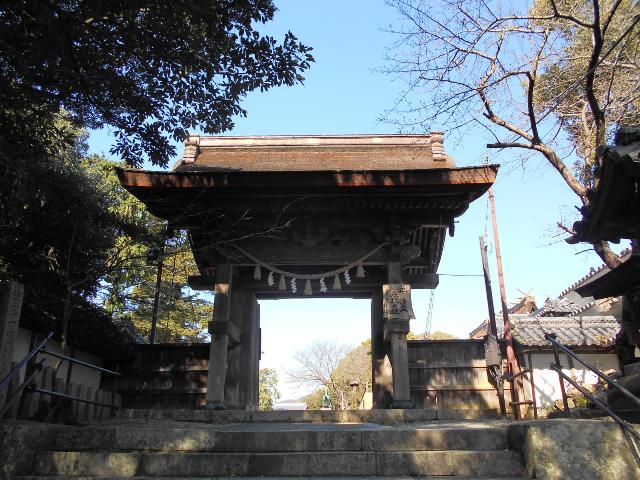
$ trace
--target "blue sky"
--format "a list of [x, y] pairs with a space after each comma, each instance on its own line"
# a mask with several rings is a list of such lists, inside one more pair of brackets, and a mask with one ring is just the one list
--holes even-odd
[[[382, 30], [397, 20], [397, 14], [381, 0], [366, 0], [307, 2], [289, 0], [275, 2], [279, 9], [274, 22], [262, 29], [280, 37], [290, 29], [306, 44], [312, 46], [316, 62], [307, 73], [304, 85], [248, 95], [243, 105], [248, 111], [247, 118], [238, 118], [230, 135], [397, 133], [395, 126], [380, 120], [404, 90], [402, 80], [377, 72], [384, 64], [385, 53], [395, 38]], [[541, 304], [547, 296], [554, 296], [600, 263], [599, 258], [584, 245], [571, 246], [553, 236], [555, 222], [574, 209], [577, 200], [557, 174], [540, 159], [529, 160], [524, 171], [514, 151], [498, 156], [484, 147], [488, 140], [479, 132], [470, 131], [460, 142], [445, 142], [446, 151], [456, 158], [458, 166], [479, 165], [485, 160], [502, 165], [495, 187], [495, 192], [508, 300], [513, 303], [524, 292], [531, 292]], [[327, 338], [354, 345], [369, 337], [369, 301], [311, 299], [266, 301], [261, 304], [263, 358], [260, 367], [274, 367], [281, 373], [280, 388], [286, 398], [302, 394], [283, 381], [282, 367], [291, 364], [291, 354], [316, 338]], [[487, 307], [482, 277], [451, 276], [443, 274], [482, 274], [478, 237], [487, 232], [492, 246], [492, 229], [486, 195], [474, 203], [458, 222], [454, 238], [447, 238], [440, 268], [440, 284], [435, 292], [432, 330], [442, 330], [464, 337], [486, 317]], [[424, 332], [429, 291], [414, 291], [413, 301], [417, 319], [411, 323], [413, 332]], [[108, 131], [92, 132], [89, 142], [91, 151], [106, 154], [112, 141]], [[496, 306], [500, 304], [495, 259], [490, 256]]]

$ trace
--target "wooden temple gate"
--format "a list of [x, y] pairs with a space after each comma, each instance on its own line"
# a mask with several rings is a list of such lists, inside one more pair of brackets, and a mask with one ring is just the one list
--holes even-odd
[[412, 408], [406, 334], [409, 330], [411, 288], [435, 288], [438, 283], [437, 271], [447, 231], [453, 236], [455, 220], [495, 182], [497, 165], [457, 168], [444, 150], [442, 132], [425, 135], [380, 135], [292, 137], [189, 137], [182, 159], [171, 172], [118, 170], [121, 185], [146, 204], [151, 213], [168, 221], [169, 229], [187, 229], [200, 275], [189, 280], [193, 288], [215, 291], [214, 319], [208, 324], [211, 335], [207, 408], [257, 409], [260, 344], [259, 299], [304, 296], [370, 298], [374, 408]]

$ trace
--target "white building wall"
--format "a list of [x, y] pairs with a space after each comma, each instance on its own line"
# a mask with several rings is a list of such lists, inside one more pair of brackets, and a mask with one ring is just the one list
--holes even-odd
[[[100, 372], [81, 365], [74, 364], [71, 371], [71, 382], [77, 384], [82, 384], [88, 387], [99, 388], [101, 375]], [[13, 362], [18, 362], [24, 358], [29, 352], [32, 332], [19, 326], [13, 351]], [[84, 351], [76, 350], [72, 356], [73, 358], [98, 366], [102, 366], [102, 360], [96, 356]], [[62, 354], [60, 342], [56, 341], [52, 339], [47, 342], [46, 349], [55, 353]], [[58, 359], [52, 356], [40, 354], [37, 358], [45, 358], [44, 366], [54, 366]], [[58, 378], [66, 379], [68, 369], [70, 362], [64, 361], [61, 367], [58, 371]], [[24, 368], [20, 373], [21, 381], [24, 377]]]
[[[548, 366], [555, 362], [553, 353], [539, 353], [531, 352], [534, 375], [534, 380], [536, 396], [536, 405], [542, 408], [552, 406], [556, 400], [562, 399], [558, 374]], [[560, 362], [563, 367], [563, 372], [580, 383], [597, 384], [599, 379], [594, 373], [584, 367], [578, 362], [572, 359], [574, 369], [569, 367], [572, 365], [565, 354], [560, 354]], [[590, 353], [588, 354], [578, 354], [578, 357], [588, 362], [597, 368], [604, 371], [613, 369], [620, 372], [620, 366], [616, 355], [605, 353]], [[525, 376], [524, 387], [526, 396], [530, 399], [531, 387], [527, 376]], [[525, 353], [525, 366], [529, 368], [527, 355]], [[565, 382], [565, 388], [569, 388], [569, 384]]]

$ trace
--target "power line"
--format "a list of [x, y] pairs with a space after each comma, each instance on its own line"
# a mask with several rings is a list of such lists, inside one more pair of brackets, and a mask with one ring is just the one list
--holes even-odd
[[483, 275], [481, 274], [457, 274], [441, 273], [436, 274], [439, 276], [443, 276], [462, 277], [483, 277]]

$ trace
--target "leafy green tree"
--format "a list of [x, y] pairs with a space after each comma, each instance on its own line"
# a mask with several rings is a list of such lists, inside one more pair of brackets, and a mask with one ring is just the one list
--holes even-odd
[[[562, 55], [548, 60], [537, 80], [534, 93], [536, 110], [542, 114], [550, 110], [560, 121], [578, 154], [573, 170], [580, 182], [588, 188], [594, 186], [593, 168], [597, 163], [597, 147], [605, 143], [618, 125], [640, 125], [640, 83], [638, 79], [640, 37], [636, 28], [639, 6], [636, 0], [613, 1], [603, 0], [597, 2], [582, 0], [538, 0], [533, 3], [530, 15], [537, 18], [536, 23], [558, 38], [563, 45]], [[569, 12], [570, 18], [559, 18], [554, 12]]]
[[[295, 354], [294, 358], [296, 365], [286, 372], [290, 382], [302, 388], [314, 388], [314, 393], [304, 398], [309, 409], [319, 408], [323, 406], [322, 398], [326, 389], [334, 409], [348, 409], [358, 408], [362, 396], [367, 388], [371, 389], [371, 341], [367, 340], [353, 348], [330, 341], [317, 341], [313, 342]], [[350, 385], [357, 382], [355, 389]]]
[[342, 409], [358, 409], [361, 400], [366, 390], [371, 391], [372, 374], [371, 371], [372, 360], [371, 353], [371, 340], [368, 339], [347, 353], [345, 357], [341, 360], [333, 375], [335, 381], [337, 386], [337, 394], [335, 399]]
[[138, 0], [132, 1], [6, 0], [0, 6], [0, 130], [7, 142], [37, 143], [37, 147], [50, 153], [61, 145], [51, 140], [57, 133], [54, 120], [64, 108], [76, 125], [97, 128], [107, 125], [113, 128], [117, 139], [112, 151], [132, 165], [140, 165], [145, 158], [164, 167], [175, 152], [170, 140], [183, 141], [187, 136], [187, 130], [199, 127], [206, 133], [219, 133], [232, 128], [234, 115], [247, 115], [239, 103], [248, 92], [303, 82], [302, 74], [313, 60], [309, 48], [299, 42], [290, 31], [279, 41], [258, 31], [257, 26], [272, 20], [276, 10], [271, 0]]
[[[146, 265], [148, 250], [163, 241], [164, 225], [149, 214], [143, 205], [121, 188], [114, 171], [115, 163], [98, 156], [85, 157], [84, 134], [69, 123], [61, 121], [58, 127], [76, 140], [55, 154], [33, 158], [31, 162], [21, 161], [0, 163], [0, 213], [3, 220], [0, 224], [0, 279], [14, 279], [26, 284], [27, 303], [47, 318], [56, 318], [66, 348], [69, 337], [69, 322], [75, 317], [84, 317], [87, 323], [104, 321], [110, 315], [116, 322], [131, 319], [141, 335], [147, 335], [150, 328], [151, 307], [155, 286], [155, 267]], [[212, 315], [212, 304], [186, 290], [186, 276], [195, 273], [196, 266], [183, 233], [169, 241], [161, 292], [159, 323], [160, 339], [164, 341], [202, 341], [204, 327]], [[105, 307], [103, 312], [91, 302]], [[75, 323], [75, 330], [85, 330]]]
[[[341, 399], [339, 379], [335, 377], [335, 373], [340, 363], [350, 350], [350, 346], [338, 344], [329, 340], [316, 340], [295, 353], [293, 357], [293, 366], [286, 370], [288, 381], [300, 388], [305, 388], [314, 390], [327, 388], [332, 400]], [[331, 402], [336, 405], [336, 401]], [[341, 405], [339, 400], [337, 405]]]
[[324, 389], [317, 389], [310, 394], [305, 396], [303, 400], [308, 410], [319, 410], [324, 407], [323, 399], [324, 395]]
[[459, 338], [454, 335], [443, 331], [435, 331], [428, 334], [423, 333], [421, 334], [416, 334], [412, 332], [408, 332], [407, 339], [410, 340], [443, 340], [454, 339]]
[[161, 342], [193, 342], [204, 341], [206, 326], [212, 315], [212, 303], [187, 287], [187, 277], [198, 273], [185, 232], [178, 232], [173, 238], [165, 240], [165, 224], [149, 214], [145, 206], [121, 187], [115, 172], [116, 163], [94, 155], [83, 161], [83, 168], [95, 179], [107, 201], [109, 210], [128, 227], [120, 231], [109, 253], [112, 260], [108, 269], [102, 274], [97, 300], [117, 321], [131, 321], [137, 332], [144, 338], [149, 338], [156, 285], [157, 263], [147, 261], [151, 252], [159, 250], [162, 243], [166, 243], [163, 261], [163, 273], [161, 281], [157, 322], [158, 328], [157, 339]]
[[281, 398], [281, 395], [277, 388], [278, 382], [278, 378], [276, 370], [268, 368], [264, 368], [259, 370], [259, 410], [264, 411], [273, 409], [273, 405]]
[[110, 253], [115, 260], [101, 279], [100, 301], [108, 311], [118, 317], [127, 311], [127, 293], [132, 286], [140, 284], [149, 267], [145, 264], [149, 248], [155, 247], [163, 241], [164, 223], [149, 214], [144, 204], [121, 187], [114, 168], [121, 165], [100, 156], [91, 156], [83, 160], [82, 166], [100, 187], [102, 193], [106, 198], [110, 212], [128, 226], [120, 232]]
[[[187, 281], [189, 275], [197, 274], [198, 270], [185, 233], [180, 231], [175, 237], [168, 239], [165, 249], [157, 322], [157, 340], [164, 343], [199, 342], [205, 341], [207, 326], [213, 315], [213, 305], [211, 301], [203, 298], [188, 288]], [[137, 331], [146, 338], [150, 336], [152, 313], [156, 284], [156, 268], [145, 266], [139, 283], [125, 290], [127, 299], [123, 313], [129, 314]]]
[[[514, 149], [525, 154], [522, 159], [541, 158], [558, 173], [583, 206], [589, 205], [589, 190], [594, 185], [594, 169], [602, 162], [596, 150], [622, 123], [640, 124], [640, 19], [637, 0], [536, 0], [528, 2], [488, 2], [481, 0], [391, 0], [404, 21], [397, 29], [402, 39], [396, 55], [391, 59], [390, 72], [403, 74], [408, 83], [407, 91], [396, 108], [398, 123], [408, 128], [457, 130], [464, 133], [469, 125], [477, 125], [494, 139], [487, 147], [494, 149]], [[607, 242], [599, 241], [593, 244], [594, 250], [610, 268], [620, 262]], [[575, 233], [561, 221], [558, 226], [570, 234]]]
[[62, 137], [73, 139], [71, 143], [61, 142], [57, 151], [45, 155], [37, 149], [22, 148], [18, 153], [30, 152], [31, 156], [26, 158], [19, 155], [12, 161], [0, 161], [0, 274], [0, 278], [21, 281], [26, 287], [26, 301], [45, 316], [58, 319], [61, 325], [63, 346], [67, 345], [69, 320], [74, 314], [81, 316], [76, 307], [92, 311], [86, 304], [97, 292], [100, 286], [100, 279], [111, 266], [113, 259], [110, 253], [114, 247], [117, 239], [129, 226], [122, 219], [112, 213], [108, 198], [102, 193], [100, 181], [88, 174], [83, 167], [85, 148], [83, 133], [64, 120], [59, 120], [56, 126]]

